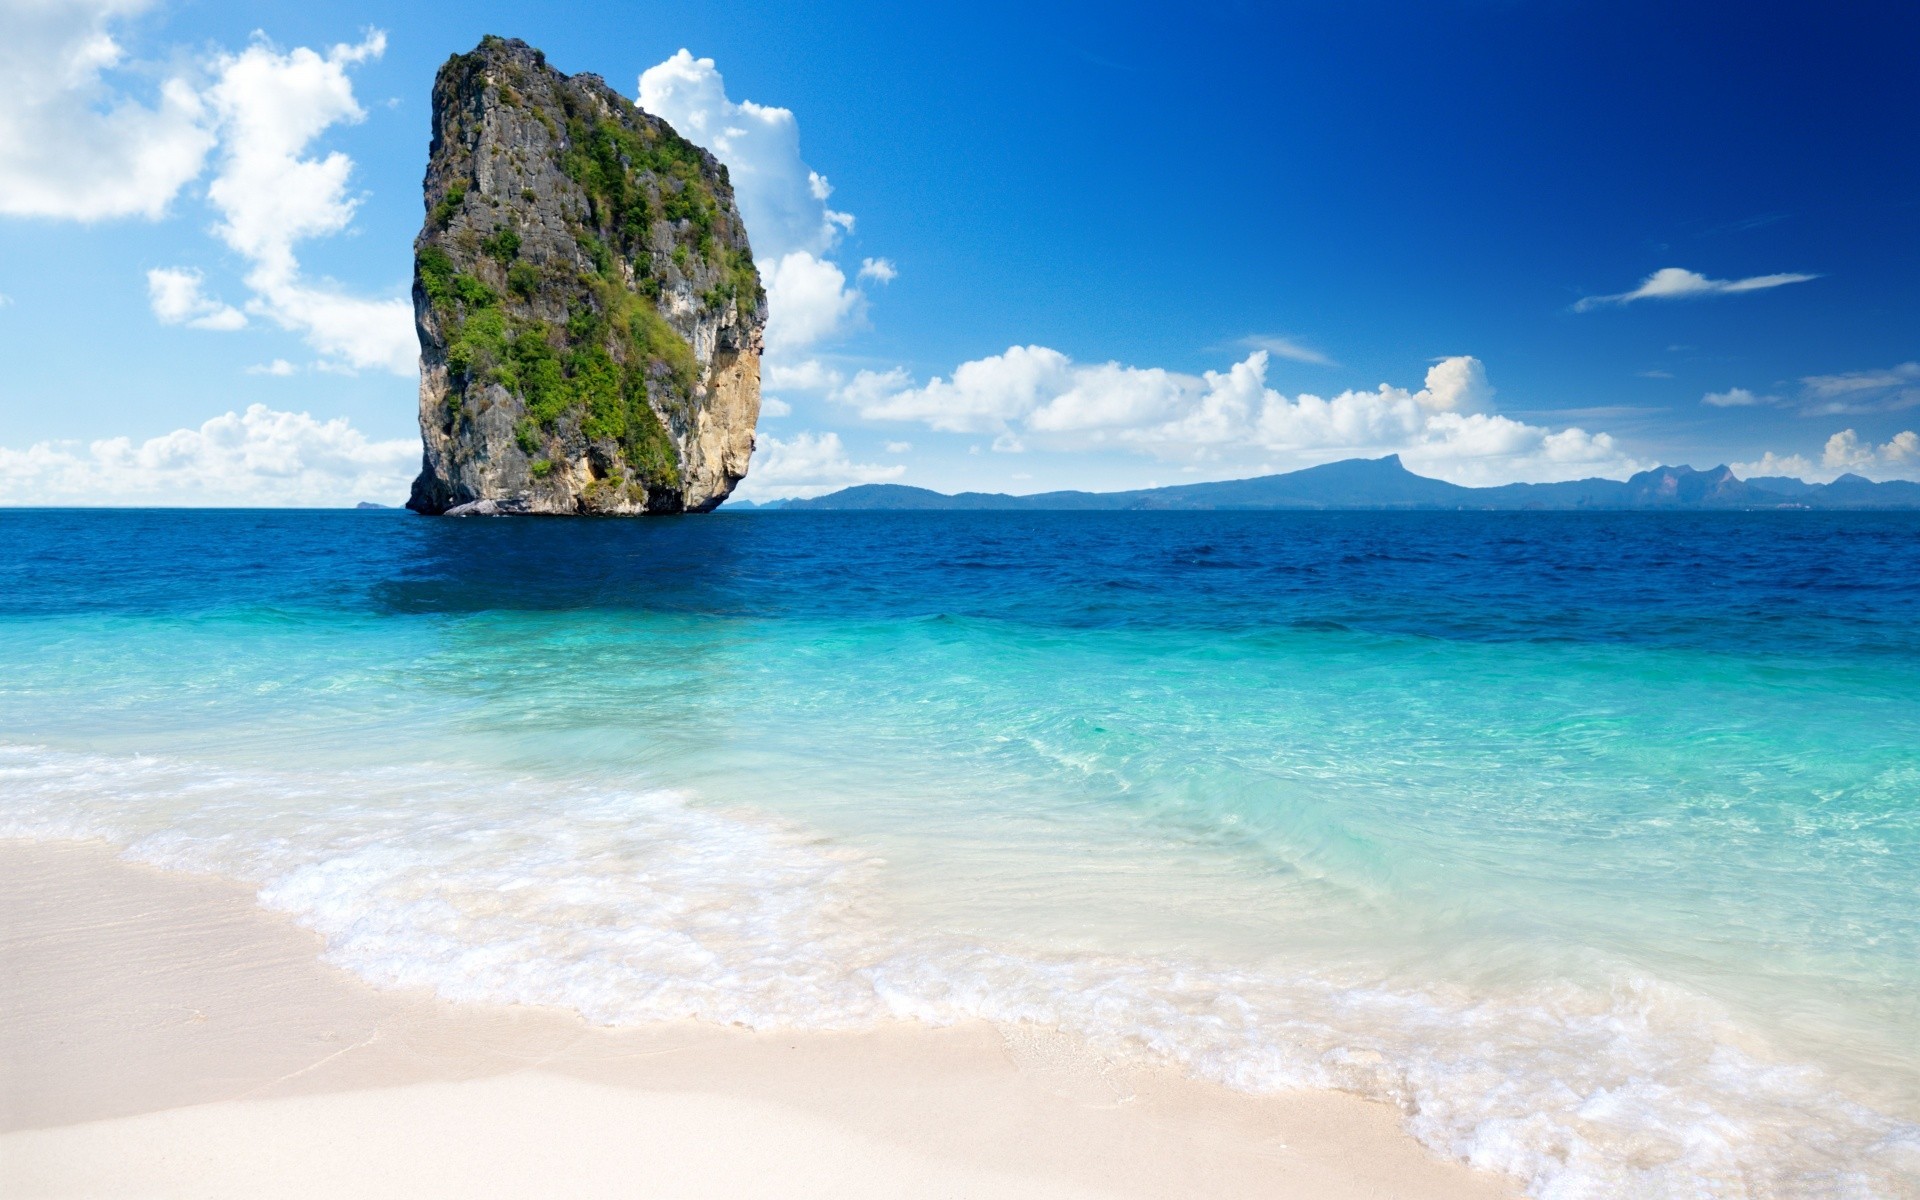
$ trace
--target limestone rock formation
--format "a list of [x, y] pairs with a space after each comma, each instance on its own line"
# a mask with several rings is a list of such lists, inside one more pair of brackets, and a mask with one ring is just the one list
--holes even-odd
[[639, 514], [708, 510], [722, 501], [747, 470], [759, 407], [759, 363], [767, 306], [725, 166], [590, 74], [563, 76], [524, 42], [488, 37], [473, 52], [448, 59], [435, 78], [425, 226], [416, 241], [413, 297], [421, 349], [420, 419], [425, 459], [407, 506], [419, 512]]

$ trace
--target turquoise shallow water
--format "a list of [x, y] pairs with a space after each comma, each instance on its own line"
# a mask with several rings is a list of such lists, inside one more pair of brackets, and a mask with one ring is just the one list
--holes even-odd
[[606, 1022], [689, 1015], [761, 1025], [843, 1026], [888, 1018], [1035, 1020], [1238, 1087], [1338, 1086], [1394, 1102], [1433, 1149], [1522, 1176], [1538, 1195], [1899, 1195], [1920, 1183], [1920, 519], [1902, 514], [763, 514], [638, 523], [432, 522], [392, 514], [0, 513], [0, 831], [26, 836], [105, 835], [147, 861], [235, 874], [327, 936], [331, 957], [379, 983], [430, 985], [453, 997], [564, 1003]]

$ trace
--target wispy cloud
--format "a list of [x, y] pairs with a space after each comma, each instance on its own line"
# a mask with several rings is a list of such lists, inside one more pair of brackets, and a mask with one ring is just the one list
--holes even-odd
[[1721, 392], [1710, 392], [1703, 395], [1701, 402], [1706, 406], [1721, 408], [1750, 407], [1772, 405], [1778, 402], [1778, 398], [1770, 395], [1759, 395], [1747, 389], [1735, 387]]
[[1744, 233], [1771, 225], [1788, 218], [1789, 214], [1776, 212], [1757, 215], [1715, 226], [1705, 231], [1708, 236]]
[[1505, 414], [1512, 417], [1548, 421], [1637, 421], [1666, 414], [1669, 410], [1661, 405], [1594, 405], [1567, 408], [1545, 409], [1514, 409]]
[[1777, 273], [1734, 280], [1712, 279], [1700, 273], [1676, 267], [1667, 267], [1656, 271], [1644, 279], [1636, 288], [1622, 293], [1584, 297], [1573, 306], [1575, 312], [1583, 312], [1606, 306], [1620, 306], [1647, 299], [1674, 300], [1752, 292], [1818, 279], [1818, 275], [1801, 273]]
[[1832, 396], [1920, 383], [1920, 363], [1910, 362], [1883, 370], [1872, 370], [1810, 376], [1802, 379], [1811, 392], [1822, 396]]
[[1802, 379], [1806, 400], [1805, 411], [1810, 415], [1828, 415], [1895, 411], [1920, 406], [1920, 362], [1908, 362], [1890, 368], [1808, 376]]
[[1253, 335], [1240, 340], [1240, 344], [1247, 349], [1263, 350], [1273, 356], [1307, 364], [1332, 367], [1340, 365], [1328, 356], [1292, 338], [1272, 335]]
[[1870, 369], [1802, 377], [1796, 394], [1762, 393], [1740, 386], [1704, 394], [1701, 403], [1718, 408], [1780, 407], [1796, 409], [1801, 416], [1810, 417], [1895, 412], [1920, 406], [1920, 362], [1910, 362], [1883, 369]]

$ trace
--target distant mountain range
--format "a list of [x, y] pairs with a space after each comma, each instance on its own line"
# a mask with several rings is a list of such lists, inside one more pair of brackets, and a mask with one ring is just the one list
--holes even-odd
[[813, 499], [728, 503], [727, 509], [834, 511], [979, 510], [1250, 510], [1323, 509], [1493, 510], [1920, 509], [1920, 483], [1898, 481], [1879, 483], [1849, 473], [1826, 485], [1782, 477], [1739, 478], [1725, 465], [1702, 471], [1687, 466], [1654, 468], [1622, 481], [1597, 478], [1566, 482], [1473, 488], [1413, 474], [1395, 456], [1346, 460], [1293, 472], [1247, 479], [1105, 493], [1061, 491], [1022, 496], [975, 492], [950, 495], [904, 485], [859, 485]]

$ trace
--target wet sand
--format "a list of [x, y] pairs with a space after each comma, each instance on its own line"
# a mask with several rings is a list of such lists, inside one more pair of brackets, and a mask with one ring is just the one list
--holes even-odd
[[1161, 1070], [1111, 1063], [1052, 1031], [976, 1024], [938, 1030], [907, 1022], [853, 1034], [756, 1032], [692, 1022], [607, 1030], [555, 1009], [449, 1003], [421, 993], [378, 991], [321, 961], [317, 936], [256, 905], [251, 890], [227, 880], [171, 873], [120, 860], [104, 843], [0, 843], [0, 1195], [26, 1197], [744, 1197], [1153, 1197], [1194, 1196], [1487, 1198], [1518, 1195], [1510, 1181], [1436, 1159], [1406, 1135], [1391, 1108], [1328, 1091], [1254, 1098]]

